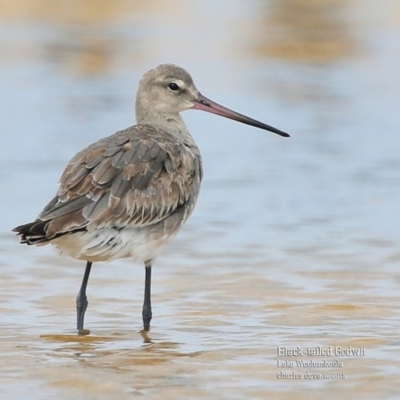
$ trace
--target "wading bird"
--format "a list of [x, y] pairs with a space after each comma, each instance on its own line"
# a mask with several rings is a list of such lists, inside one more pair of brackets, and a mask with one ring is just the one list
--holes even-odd
[[151, 301], [151, 270], [153, 262], [166, 244], [175, 236], [193, 211], [199, 193], [202, 176], [202, 162], [200, 152], [179, 113], [189, 109], [203, 110], [287, 137], [287, 133], [228, 109], [208, 99], [199, 92], [187, 70], [171, 64], [164, 64], [146, 73], [140, 81], [136, 99], [136, 114], [137, 124], [94, 143], [79, 152], [71, 159], [62, 175], [57, 193], [34, 221], [14, 228], [23, 244], [34, 245], [52, 244], [71, 257], [86, 262], [86, 269], [76, 301], [78, 334], [90, 333], [84, 327], [84, 317], [88, 303], [86, 291], [92, 264], [99, 261], [110, 261], [121, 258], [129, 257], [145, 264], [145, 279], [144, 300], [142, 313], [144, 330], [149, 331], [152, 316]]

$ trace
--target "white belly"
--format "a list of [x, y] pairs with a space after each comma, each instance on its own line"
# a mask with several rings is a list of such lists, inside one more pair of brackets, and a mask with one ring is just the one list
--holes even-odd
[[166, 233], [154, 232], [148, 229], [132, 228], [127, 227], [121, 230], [117, 230], [112, 228], [105, 228], [95, 229], [90, 231], [80, 232], [65, 235], [53, 240], [52, 244], [57, 247], [60, 251], [76, 259], [95, 262], [100, 261], [112, 261], [116, 259], [129, 257], [138, 262], [143, 262], [154, 259], [159, 255], [163, 248], [177, 233], [179, 229], [173, 232]]

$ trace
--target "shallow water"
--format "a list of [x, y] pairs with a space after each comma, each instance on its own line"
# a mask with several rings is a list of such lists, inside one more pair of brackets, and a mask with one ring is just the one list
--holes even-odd
[[[338, 399], [397, 399], [400, 370], [399, 251], [400, 144], [399, 117], [400, 8], [397, 1], [226, 1], [216, 2], [136, 1], [69, 2], [52, 6], [41, 0], [27, 4], [0, 0], [0, 75], [2, 128], [0, 250], [1, 307], [0, 334], [0, 384], [3, 399], [99, 399], [145, 397], [151, 399], [248, 399]], [[188, 112], [183, 115], [203, 153], [205, 177], [198, 205], [187, 225], [157, 261], [153, 274], [153, 326], [148, 336], [140, 334], [144, 270], [126, 260], [94, 266], [88, 289], [89, 303], [85, 324], [92, 334], [81, 338], [75, 334], [75, 298], [85, 265], [56, 255], [50, 247], [30, 248], [19, 245], [9, 229], [35, 217], [57, 189], [56, 183], [66, 163], [81, 147], [134, 123], [133, 103], [137, 82], [144, 71], [163, 62], [173, 62], [189, 70], [202, 93], [220, 103], [291, 133], [290, 140], [200, 112]], [[296, 365], [304, 359], [323, 364]]]

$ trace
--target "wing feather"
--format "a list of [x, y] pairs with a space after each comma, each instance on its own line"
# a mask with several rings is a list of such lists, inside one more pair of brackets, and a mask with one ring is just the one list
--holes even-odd
[[[165, 132], [156, 131], [153, 127], [138, 125], [116, 133], [89, 146], [73, 157], [67, 166], [60, 180], [60, 186], [57, 194], [43, 210], [32, 226], [43, 231], [43, 240], [49, 240], [62, 234], [87, 228], [91, 224], [95, 226], [104, 224], [122, 228], [128, 224], [140, 227], [157, 223], [170, 215], [190, 201], [195, 202], [199, 189], [202, 171], [199, 151], [193, 143], [188, 144]], [[39, 232], [35, 231], [35, 241]]]

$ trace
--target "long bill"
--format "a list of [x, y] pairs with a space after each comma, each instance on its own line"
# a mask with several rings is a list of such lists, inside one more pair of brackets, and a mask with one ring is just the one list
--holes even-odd
[[284, 137], [290, 137], [290, 135], [285, 132], [241, 114], [236, 112], [216, 103], [199, 93], [196, 99], [194, 104], [193, 109], [201, 110], [219, 115], [242, 123], [266, 130], [277, 134]]

